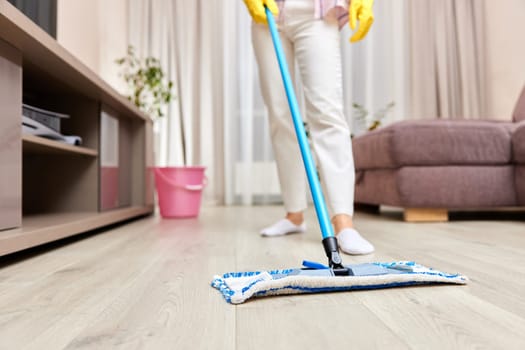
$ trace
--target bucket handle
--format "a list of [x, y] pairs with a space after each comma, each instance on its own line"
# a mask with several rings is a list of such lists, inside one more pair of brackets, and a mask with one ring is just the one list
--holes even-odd
[[175, 183], [170, 179], [163, 174], [159, 169], [155, 168], [155, 172], [161, 177], [163, 181], [167, 182], [172, 187], [186, 190], [191, 191], [201, 191], [207, 186], [208, 182], [208, 178], [204, 175], [203, 182], [203, 183], [199, 185], [180, 185]]

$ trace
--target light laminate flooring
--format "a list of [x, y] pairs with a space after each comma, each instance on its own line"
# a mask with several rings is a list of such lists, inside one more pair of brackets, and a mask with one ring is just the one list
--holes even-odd
[[343, 256], [346, 263], [410, 260], [448, 272], [460, 272], [472, 279], [467, 286], [414, 287], [367, 291], [260, 298], [238, 306], [228, 305], [210, 283], [213, 275], [233, 271], [298, 267], [304, 259], [325, 262], [324, 255], [313, 210], [307, 213], [308, 232], [279, 238], [261, 238], [257, 230], [281, 217], [281, 207], [203, 208], [199, 220], [164, 220], [154, 216], [9, 257], [0, 260], [0, 349], [285, 349], [525, 349], [525, 220], [516, 215], [510, 220], [498, 217], [486, 221], [483, 216], [462, 218], [446, 223], [414, 224], [402, 222], [400, 213], [388, 210], [380, 215], [358, 212], [355, 221], [358, 228], [376, 247], [375, 255], [361, 257]]

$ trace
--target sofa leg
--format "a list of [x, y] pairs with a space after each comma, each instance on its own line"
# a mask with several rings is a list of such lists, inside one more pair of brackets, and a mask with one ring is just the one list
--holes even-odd
[[446, 209], [424, 208], [404, 208], [404, 221], [409, 222], [448, 222], [448, 212]]

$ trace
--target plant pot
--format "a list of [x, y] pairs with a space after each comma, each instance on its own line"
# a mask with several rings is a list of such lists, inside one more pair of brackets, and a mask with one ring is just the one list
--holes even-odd
[[196, 166], [192, 167], [155, 167], [155, 180], [161, 216], [165, 218], [188, 218], [197, 217], [200, 211], [202, 192], [207, 183], [207, 179], [204, 174], [205, 167]]

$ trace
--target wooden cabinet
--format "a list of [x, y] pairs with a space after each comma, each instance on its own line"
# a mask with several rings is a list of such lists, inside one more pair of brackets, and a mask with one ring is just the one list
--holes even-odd
[[[151, 123], [150, 119], [69, 53], [52, 38], [5, 0], [0, 0], [0, 229], [0, 256], [135, 217], [153, 213], [153, 183], [150, 169], [152, 164]], [[21, 133], [22, 102], [69, 115], [62, 123], [62, 133], [81, 136], [83, 142], [81, 146], [73, 146], [64, 143]], [[112, 143], [118, 158], [114, 184], [107, 180], [108, 157], [106, 146], [108, 140]], [[105, 114], [110, 114], [117, 122], [116, 139], [101, 139], [107, 132], [103, 120]]]
[[6, 43], [0, 40], [0, 230], [21, 226], [22, 185], [21, 187], [21, 171], [22, 159], [20, 133], [20, 119], [18, 115], [21, 110], [22, 88], [22, 74], [21, 65], [22, 59], [20, 53]]

